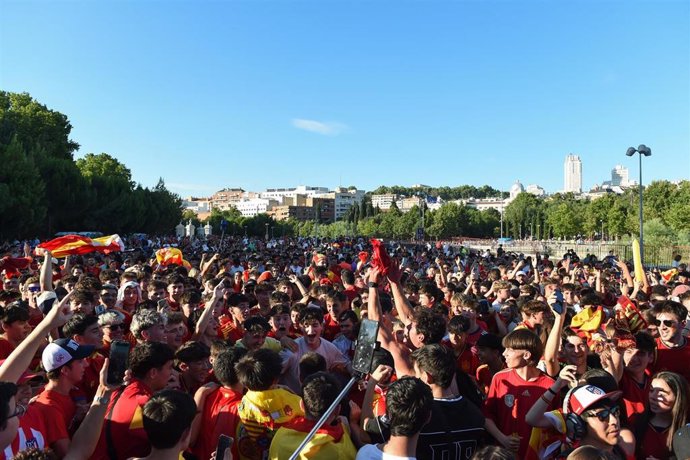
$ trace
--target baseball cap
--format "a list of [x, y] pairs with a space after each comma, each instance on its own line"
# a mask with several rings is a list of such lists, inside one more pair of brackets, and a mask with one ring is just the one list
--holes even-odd
[[620, 391], [615, 391], [607, 393], [600, 388], [592, 385], [583, 385], [572, 392], [569, 399], [565, 401], [570, 407], [563, 411], [580, 415], [598, 402], [605, 399], [612, 401], [618, 400], [623, 393]]
[[48, 372], [59, 368], [67, 364], [73, 360], [83, 359], [91, 355], [95, 348], [93, 345], [81, 345], [70, 339], [59, 339], [47, 345], [42, 354], [42, 362], [44, 369]]

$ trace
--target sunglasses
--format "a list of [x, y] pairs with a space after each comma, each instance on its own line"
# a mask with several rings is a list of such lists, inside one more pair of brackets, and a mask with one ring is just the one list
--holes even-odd
[[656, 320], [652, 320], [651, 323], [657, 326], [659, 326], [663, 323], [666, 327], [673, 327], [676, 325], [676, 321], [672, 320], [663, 320], [654, 319]]
[[107, 325], [103, 326], [106, 327], [113, 331], [120, 330], [124, 330], [125, 328], [124, 324], [113, 324], [111, 325]]
[[607, 409], [602, 410], [596, 413], [583, 414], [584, 417], [595, 417], [599, 420], [603, 422], [607, 422], [612, 414], [615, 417], [619, 417], [620, 412], [620, 408], [618, 406], [614, 406]]

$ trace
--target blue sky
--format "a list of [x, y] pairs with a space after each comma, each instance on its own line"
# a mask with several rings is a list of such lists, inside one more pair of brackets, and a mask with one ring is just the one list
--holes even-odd
[[517, 178], [526, 185], [536, 183], [553, 192], [563, 188], [563, 161], [568, 152], [581, 155], [585, 188], [608, 179], [615, 164], [624, 164], [637, 177], [637, 159], [624, 156], [628, 146], [646, 143], [654, 155], [644, 160], [644, 179], [690, 179], [690, 1], [267, 1], [0, 1], [0, 89], [29, 93], [47, 106], [66, 114], [74, 126], [72, 138], [82, 146], [77, 154], [108, 152], [126, 164], [137, 181], [151, 187], [161, 175], [171, 189], [184, 196], [209, 194], [224, 186], [253, 190], [302, 184], [333, 187], [340, 184], [368, 189], [384, 184], [490, 185], [506, 191]]

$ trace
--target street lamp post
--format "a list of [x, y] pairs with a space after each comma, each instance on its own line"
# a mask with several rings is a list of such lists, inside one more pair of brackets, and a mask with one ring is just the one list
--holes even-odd
[[626, 156], [632, 156], [637, 152], [639, 155], [639, 239], [641, 263], [644, 264], [644, 256], [643, 233], [643, 196], [642, 173], [642, 156], [651, 156], [651, 149], [642, 143], [636, 150], [634, 147], [629, 147], [626, 152]]
[[268, 242], [269, 238], [269, 223], [265, 223], [266, 231], [265, 236], [265, 238]]

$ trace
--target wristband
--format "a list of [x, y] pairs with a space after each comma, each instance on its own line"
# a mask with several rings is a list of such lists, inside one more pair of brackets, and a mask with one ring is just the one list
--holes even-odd
[[371, 288], [378, 288], [379, 286], [379, 284], [375, 282], [370, 282], [372, 281], [368, 282], [368, 287]]

